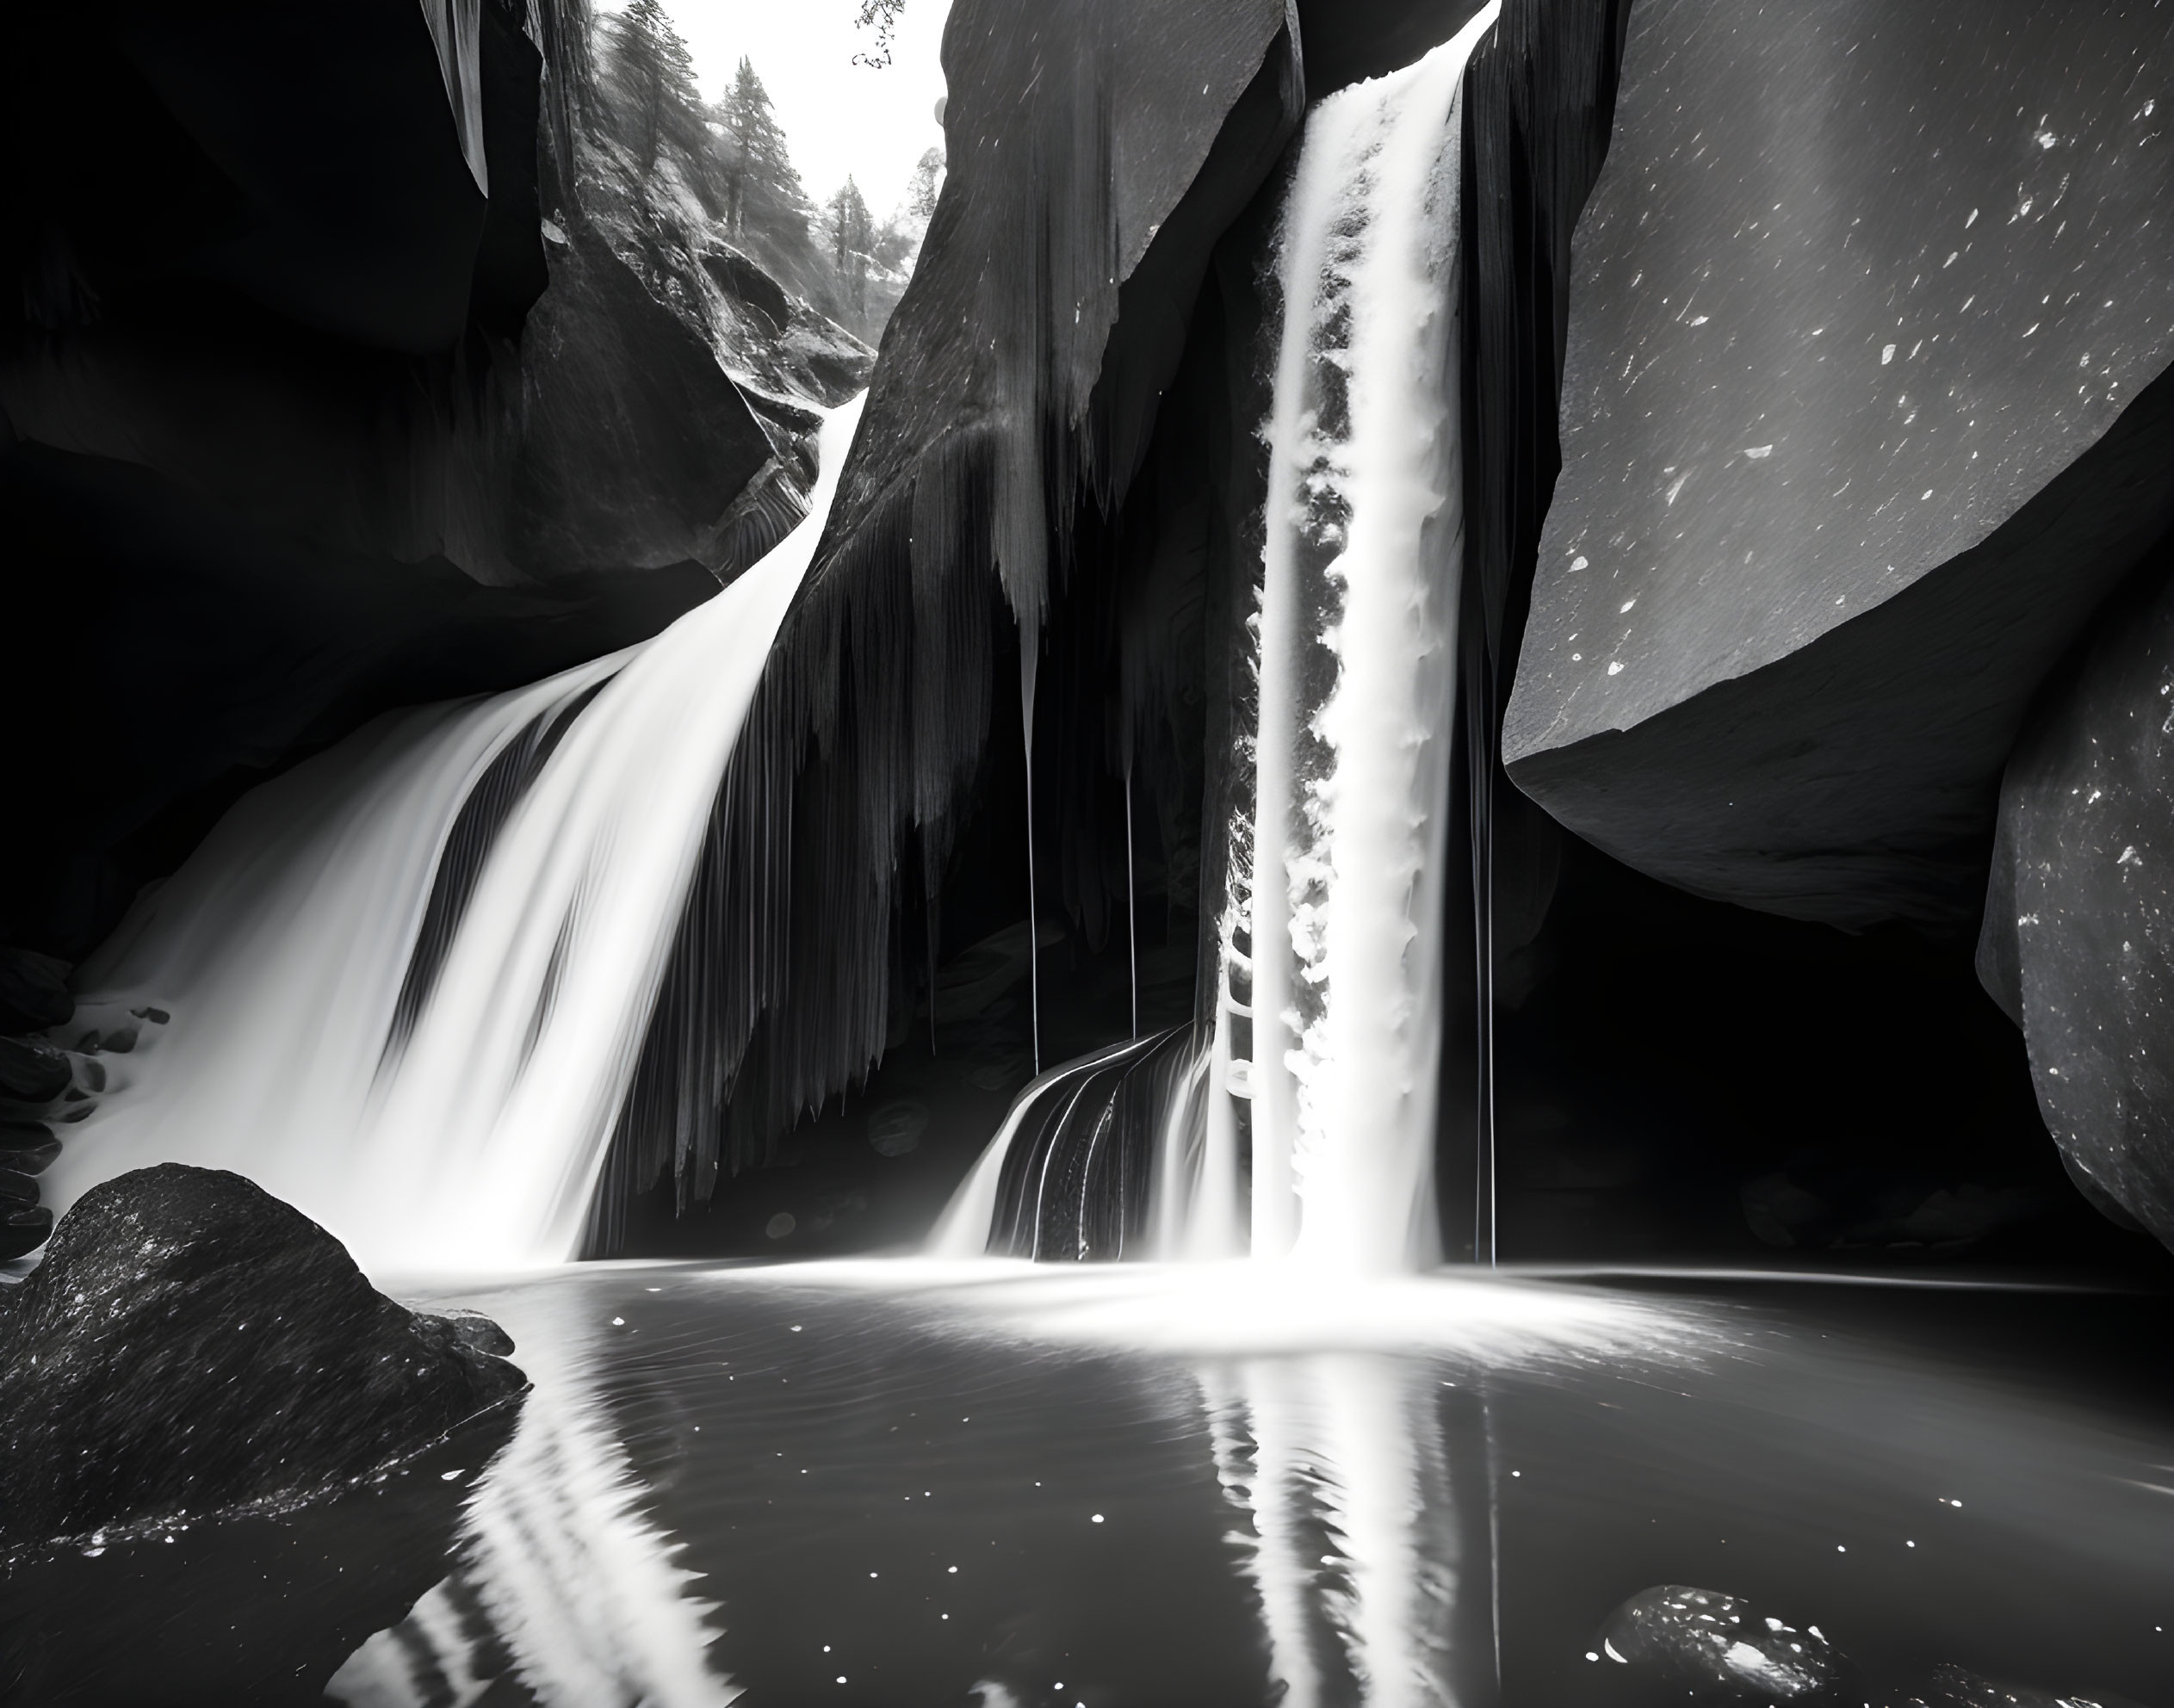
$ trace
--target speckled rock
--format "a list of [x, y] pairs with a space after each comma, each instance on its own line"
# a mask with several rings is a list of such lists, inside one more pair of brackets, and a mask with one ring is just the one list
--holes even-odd
[[362, 1479], [487, 1413], [504, 1419], [527, 1383], [519, 1371], [493, 1353], [488, 1324], [416, 1315], [374, 1290], [336, 1240], [300, 1214], [234, 1173], [164, 1165], [119, 1176], [87, 1193], [59, 1223], [42, 1265], [0, 1302], [0, 1548], [311, 1498]]
[[1963, 931], [1975, 919], [1996, 777], [2034, 690], [2107, 593], [2174, 521], [2174, 404], [2164, 375], [2174, 354], [2174, 12], [2104, 0], [1936, 0], [1904, 8], [1874, 0], [1791, 9], [1747, 0], [1643, 0], [1632, 12], [1611, 152], [1578, 228], [1561, 415], [1564, 467], [1543, 536], [1503, 750], [1512, 777], [1566, 825], [1635, 867], [1699, 893], [1853, 927], [1893, 917]]
[[2027, 1686], [1991, 1680], [1951, 1664], [1940, 1667], [1926, 1688], [1908, 1699], [1907, 1708], [2137, 1708], [2128, 1699], [2101, 1693], [2058, 1693]]
[[1660, 1585], [1638, 1592], [1620, 1606], [1602, 1626], [1600, 1641], [1606, 1660], [1633, 1670], [1695, 1702], [1841, 1704], [1850, 1677], [1849, 1665], [1816, 1627], [1799, 1628], [1758, 1612], [1744, 1600], [1713, 1591], [1681, 1585]]
[[2138, 588], [2109, 608], [2074, 673], [2049, 691], [2007, 766], [1978, 962], [1981, 981], [2024, 1031], [2039, 1105], [2074, 1179], [2095, 1204], [2174, 1243], [2174, 578]]

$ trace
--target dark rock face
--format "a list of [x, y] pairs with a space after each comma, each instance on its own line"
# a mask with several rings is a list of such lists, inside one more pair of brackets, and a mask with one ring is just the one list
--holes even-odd
[[651, 294], [599, 235], [582, 230], [554, 249], [554, 285], [532, 313], [524, 337], [522, 386], [525, 426], [515, 478], [513, 554], [518, 560], [584, 568], [659, 567], [710, 556], [726, 513], [752, 476], [773, 455], [771, 444], [740, 392], [703, 343]]
[[1715, 1591], [1666, 1584], [1641, 1591], [1620, 1605], [1603, 1626], [1600, 1637], [1606, 1659], [1674, 1685], [1691, 1700], [1727, 1703], [1840, 1704], [1849, 1679], [1846, 1664], [1817, 1628], [1802, 1629], [1757, 1613], [1749, 1602]]
[[73, 1015], [74, 1002], [66, 983], [68, 964], [28, 950], [0, 947], [0, 1035], [44, 1030], [65, 1024]]
[[370, 1474], [523, 1392], [526, 1382], [478, 1326], [413, 1315], [375, 1291], [330, 1235], [251, 1183], [231, 1173], [165, 1165], [120, 1176], [88, 1193], [60, 1223], [41, 1266], [0, 1299], [0, 1464], [6, 1466], [0, 1543], [13, 1545], [319, 1495]]
[[49, 1045], [32, 1040], [0, 1037], [0, 1096], [22, 1103], [44, 1104], [59, 1098], [70, 1084], [73, 1074], [66, 1055]]
[[[1067, 0], [1024, 9], [996, 0], [961, 0], [945, 23], [947, 176], [914, 275], [892, 319], [825, 536], [757, 692], [687, 920], [728, 895], [727, 942], [683, 935], [652, 1022], [600, 1202], [624, 1201], [675, 1167], [684, 1197], [707, 1198], [719, 1173], [759, 1161], [798, 1116], [863, 1078], [880, 1056], [920, 956], [900, 968], [881, 950], [911, 883], [932, 914], [994, 726], [1022, 721], [1022, 654], [1044, 674], [1034, 743], [1055, 754], [1100, 754], [1106, 745], [1104, 680], [1081, 672], [1094, 709], [1092, 733], [1056, 702], [1068, 669], [1053, 613], [1062, 599], [1084, 654], [1112, 634], [1117, 571], [1099, 543], [1141, 467], [1217, 242], [1273, 170], [1301, 113], [1304, 91], [1281, 0]], [[752, 966], [757, 976], [720, 989], [706, 965]]]
[[[98, 754], [99, 787], [61, 790], [0, 848], [0, 938], [68, 955], [93, 947], [145, 881], [168, 872], [244, 787], [398, 702], [497, 690], [654, 634], [771, 537], [808, 482], [791, 454], [808, 422], [793, 388], [832, 399], [866, 350], [796, 311], [781, 331], [667, 244], [642, 186], [610, 176], [579, 116], [592, 86], [584, 9], [478, 0], [474, 32], [433, 35], [432, 7], [338, 4], [301, 14], [249, 0], [235, 7], [72, 7], [24, 19], [10, 97], [1, 169], [19, 207], [0, 235], [0, 523], [13, 553], [0, 610], [11, 646], [0, 724], [27, 751]], [[547, 76], [532, 31], [561, 53]], [[734, 508], [765, 476], [752, 522]], [[682, 313], [697, 282], [708, 306]]]
[[0, 453], [0, 528], [9, 540], [15, 571], [0, 597], [12, 634], [55, 637], [0, 678], [0, 725], [36, 749], [99, 754], [98, 786], [65, 791], [40, 813], [35, 827], [0, 843], [0, 931], [82, 953], [96, 944], [142, 883], [170, 870], [232, 801], [276, 765], [327, 744], [387, 707], [512, 686], [647, 635], [715, 590], [713, 578], [692, 563], [642, 577], [586, 577], [542, 590], [482, 587], [441, 557], [411, 564], [317, 547], [206, 501], [181, 484], [126, 462], [22, 443]]
[[2174, 748], [2174, 581], [2163, 568], [2109, 606], [2075, 669], [2051, 687], [2015, 750], [2001, 787], [1998, 827], [1977, 962], [1982, 982], [2023, 1030], [2040, 1108], [2072, 1175], [2092, 1202], [2174, 1246], [2174, 1061], [2167, 1037], [2174, 994], [2174, 797], [2167, 789]]
[[1360, 79], [1380, 76], [1415, 61], [1432, 48], [1452, 37], [1479, 9], [1480, 0], [1298, 0], [1297, 7], [1308, 98], [1313, 100]]
[[1632, 9], [1610, 157], [1580, 226], [1562, 408], [1564, 469], [1544, 535], [1503, 747], [1511, 777], [1563, 822], [1633, 866], [1699, 893], [1854, 927], [1891, 917], [1956, 930], [1974, 917], [1994, 777], [2033, 690], [2103, 597], [2174, 519], [2174, 405], [2159, 380], [2174, 352], [2174, 253], [2165, 220], [2174, 156], [2165, 122], [2174, 21], [2118, 4], [1852, 4], [1781, 14], [1734, 0], [1658, 0]]

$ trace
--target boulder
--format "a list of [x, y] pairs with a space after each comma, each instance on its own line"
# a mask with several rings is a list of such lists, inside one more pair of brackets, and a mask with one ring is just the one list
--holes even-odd
[[34, 1031], [65, 1024], [73, 1015], [74, 1001], [67, 986], [68, 963], [25, 950], [0, 946], [0, 1035]]
[[1760, 1615], [1748, 1601], [1722, 1593], [1681, 1585], [1660, 1585], [1641, 1591], [1621, 1603], [1603, 1624], [1598, 1643], [1607, 1659], [1669, 1689], [1672, 1698], [1708, 1702], [1835, 1705], [1858, 1699], [1846, 1694], [1852, 1674], [1849, 1665], [1816, 1627], [1798, 1628], [1784, 1621]]
[[2167, 1031], [2174, 996], [2174, 554], [2165, 567], [2111, 605], [2074, 666], [2049, 688], [2011, 756], [2001, 786], [1997, 832], [1978, 953], [1980, 981], [2023, 1030], [2040, 1109], [2079, 1188], [2103, 1210], [2174, 1246], [2174, 1049]]
[[1779, 10], [1745, 0], [1645, 0], [1631, 12], [1609, 156], [1577, 228], [1561, 410], [1563, 467], [1542, 538], [1502, 748], [1511, 778], [1565, 825], [1633, 867], [1700, 894], [1853, 928], [1893, 918], [1960, 934], [1975, 921], [1998, 771], [2035, 690], [2103, 598], [2174, 521], [2173, 262], [2166, 230], [2174, 16], [2109, 1], [1943, 0], [1899, 9], [1873, 0]]
[[372, 1289], [337, 1240], [298, 1212], [233, 1173], [166, 1164], [121, 1175], [91, 1190], [64, 1217], [39, 1268], [0, 1299], [0, 1465], [5, 1465], [0, 1545], [16, 1545], [308, 1500], [365, 1478], [517, 1398], [527, 1386], [519, 1371], [484, 1348], [496, 1344], [480, 1326], [411, 1313]]
[[510, 547], [516, 560], [562, 569], [656, 568], [707, 556], [735, 498], [774, 452], [745, 398], [699, 335], [654, 297], [630, 265], [596, 232], [579, 227], [552, 250], [552, 284], [530, 313], [523, 344], [519, 441], [511, 480]]

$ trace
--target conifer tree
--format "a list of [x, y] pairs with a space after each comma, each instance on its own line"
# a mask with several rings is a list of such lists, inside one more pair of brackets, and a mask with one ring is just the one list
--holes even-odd
[[827, 204], [833, 263], [841, 286], [856, 317], [865, 313], [865, 288], [870, 248], [874, 238], [874, 224], [864, 199], [851, 176]]
[[908, 189], [907, 204], [909, 214], [925, 222], [933, 216], [945, 167], [945, 160], [942, 150], [932, 147], [925, 152], [918, 163]]
[[626, 10], [606, 22], [616, 111], [627, 144], [634, 152], [645, 178], [652, 173], [667, 140], [691, 151], [702, 134], [691, 54], [658, 0], [634, 0]]
[[713, 116], [716, 136], [714, 156], [725, 193], [725, 216], [728, 230], [737, 236], [745, 230], [751, 201], [760, 214], [797, 215], [804, 221], [808, 213], [805, 193], [790, 158], [785, 136], [777, 120], [765, 89], [748, 58], [744, 55]]

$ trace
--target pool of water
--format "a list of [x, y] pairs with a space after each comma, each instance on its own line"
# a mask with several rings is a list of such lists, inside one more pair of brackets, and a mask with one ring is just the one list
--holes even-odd
[[[1246, 1267], [1180, 1271], [864, 1263], [799, 1266], [594, 1266], [486, 1286], [407, 1288], [418, 1302], [480, 1308], [506, 1326], [536, 1385], [511, 1439], [482, 1462], [458, 1439], [344, 1500], [54, 1559], [10, 1584], [7, 1664], [22, 1700], [317, 1700], [365, 1705], [1493, 1705], [1558, 1708], [1709, 1701], [2174, 1703], [2174, 1315], [2162, 1297], [2102, 1292], [1644, 1277], [1340, 1283]], [[1669, 1608], [1736, 1621], [1719, 1645], [1664, 1631]], [[1630, 1599], [1667, 1585], [1731, 1599], [1689, 1602]]]

